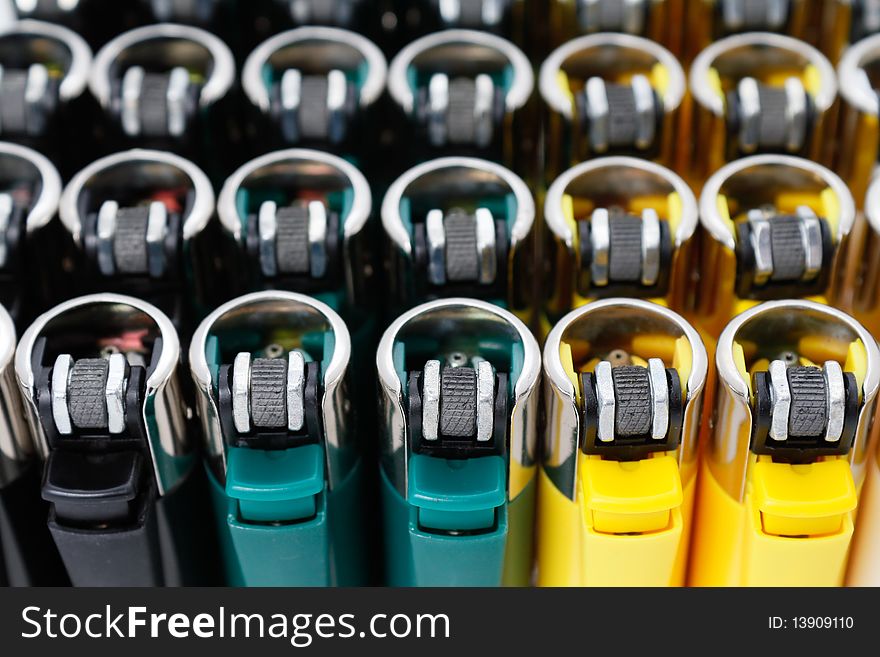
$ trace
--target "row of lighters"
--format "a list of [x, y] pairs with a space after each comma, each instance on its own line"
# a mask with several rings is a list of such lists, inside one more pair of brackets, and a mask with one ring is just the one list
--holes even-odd
[[[0, 539], [6, 579], [12, 584], [165, 585], [227, 582], [234, 585], [761, 585], [880, 585], [880, 451], [873, 417], [880, 372], [878, 305], [879, 185], [868, 185], [880, 143], [872, 65], [880, 59], [880, 37], [867, 37], [844, 52], [838, 70], [804, 41], [754, 31], [718, 40], [693, 59], [689, 94], [681, 66], [668, 51], [648, 39], [604, 31], [567, 42], [547, 56], [538, 76], [545, 122], [543, 212], [536, 211], [525, 136], [535, 137], [531, 66], [514, 45], [485, 31], [442, 31], [414, 41], [386, 69], [381, 51], [350, 32], [299, 27], [256, 48], [241, 72], [260, 152], [291, 145], [321, 148], [278, 150], [249, 160], [226, 179], [216, 200], [206, 170], [223, 136], [217, 88], [233, 84], [222, 43], [194, 27], [161, 25], [128, 32], [99, 51], [89, 85], [118, 131], [104, 145], [155, 145], [164, 150], [116, 152], [82, 168], [64, 135], [79, 114], [62, 81], [83, 71], [70, 60], [48, 70], [62, 76], [56, 89], [29, 65], [20, 90], [30, 114], [4, 113], [3, 137], [45, 149], [72, 176], [65, 187], [49, 161], [23, 145], [0, 144], [6, 248], [0, 257], [13, 274], [5, 281], [0, 384]], [[362, 132], [385, 99], [402, 113], [393, 152], [412, 169], [392, 174], [376, 213], [363, 171], [393, 172], [384, 152]], [[39, 41], [72, 39], [58, 28], [23, 22], [11, 30]], [[801, 27], [809, 3], [769, 3]], [[203, 44], [199, 57], [174, 62], [184, 41]], [[644, 33], [660, 25], [655, 1], [653, 20], [631, 23]], [[33, 89], [60, 94], [57, 103], [36, 102]], [[64, 299], [88, 289], [126, 292]], [[203, 142], [200, 122], [215, 129]]]
[[[33, 566], [44, 584], [63, 569], [76, 585], [153, 585], [212, 582], [209, 574], [218, 536], [227, 583], [238, 585], [355, 585], [369, 582], [377, 542], [384, 545], [385, 582], [394, 585], [526, 585], [532, 580], [536, 547], [537, 583], [545, 585], [829, 585], [876, 583], [880, 514], [880, 468], [870, 435], [880, 372], [880, 351], [867, 329], [832, 306], [805, 300], [766, 301], [733, 317], [714, 346], [714, 368], [698, 331], [678, 313], [646, 300], [611, 298], [588, 302], [556, 322], [541, 351], [531, 331], [513, 313], [483, 300], [452, 298], [423, 303], [397, 317], [371, 351], [369, 323], [354, 327], [318, 299], [291, 292], [263, 291], [233, 299], [212, 312], [196, 330], [187, 353], [200, 429], [190, 426], [180, 373], [181, 345], [167, 315], [141, 299], [108, 293], [75, 298], [42, 315], [23, 333], [13, 357], [14, 325], [2, 314], [4, 428], [14, 435], [18, 470], [4, 490], [4, 555], [13, 569]], [[373, 362], [379, 383], [378, 406], [371, 384]], [[203, 466], [211, 499], [204, 498]]]
[[[702, 207], [727, 204], [715, 185], [750, 176], [824, 175], [828, 185], [815, 200], [840, 209], [833, 229], [828, 214], [817, 215], [805, 190], [792, 210], [716, 221], [735, 245], [700, 243], [719, 273], [707, 312], [687, 313], [689, 257], [698, 220], [696, 198], [670, 171], [632, 158], [599, 158], [570, 169], [546, 193], [545, 219], [551, 232], [554, 203], [562, 209], [563, 249], [539, 310], [517, 303], [515, 283], [533, 271], [518, 263], [533, 231], [534, 203], [521, 180], [486, 160], [442, 157], [415, 168], [390, 187], [381, 211], [397, 285], [413, 286], [396, 299], [403, 307], [385, 330], [380, 307], [354, 285], [358, 230], [367, 223], [369, 200], [351, 198], [341, 219], [342, 248], [328, 248], [327, 202], [282, 208], [267, 200], [247, 219], [260, 235], [252, 266], [270, 288], [287, 281], [338, 279], [310, 296], [275, 289], [238, 296], [215, 309], [195, 328], [186, 354], [177, 333], [183, 321], [136, 297], [105, 293], [64, 301], [38, 317], [16, 340], [13, 320], [3, 313], [3, 541], [9, 580], [151, 585], [211, 582], [212, 556], [222, 555], [226, 583], [241, 585], [350, 585], [375, 581], [376, 548], [384, 551], [384, 582], [396, 585], [526, 585], [534, 578], [543, 585], [814, 584], [877, 583], [880, 508], [880, 460], [872, 421], [880, 374], [880, 353], [869, 330], [834, 305], [827, 277], [855, 212], [837, 176], [805, 160], [772, 161], [762, 156], [738, 160], [707, 182]], [[640, 196], [628, 207], [596, 207], [575, 223], [572, 209], [586, 200], [565, 192], [569, 184], [590, 189], [593, 176], [631, 186], [634, 180], [670, 186], [658, 206]], [[317, 151], [277, 151], [261, 158], [259, 167], [332, 167], [368, 196], [366, 180], [346, 161]], [[141, 257], [155, 268], [157, 250], [126, 243], [125, 222], [132, 217], [116, 208], [116, 226], [96, 236], [95, 260], [104, 252], [120, 268]], [[501, 238], [486, 238], [484, 207], [499, 207], [490, 189], [470, 200], [477, 210], [465, 212], [461, 192], [487, 173], [498, 178], [477, 183], [503, 189], [510, 221], [488, 219]], [[428, 209], [420, 223], [403, 221], [400, 209], [437, 202], [416, 193], [428, 176], [456, 201], [452, 210]], [[99, 160], [89, 178], [103, 167], [183, 166], [173, 155], [143, 152], [132, 160]], [[156, 285], [156, 299], [170, 311], [189, 300]], [[445, 290], [490, 290], [486, 298], [443, 298]], [[146, 230], [162, 215], [154, 203], [141, 207]], [[613, 295], [640, 287], [654, 291], [650, 301]], [[284, 237], [299, 230], [307, 246], [303, 255]], [[91, 219], [99, 225], [108, 213], [104, 199]], [[83, 195], [75, 177], [63, 195]], [[811, 300], [789, 299], [801, 288]], [[699, 217], [711, 235], [711, 215]], [[140, 282], [119, 277], [120, 288]]]

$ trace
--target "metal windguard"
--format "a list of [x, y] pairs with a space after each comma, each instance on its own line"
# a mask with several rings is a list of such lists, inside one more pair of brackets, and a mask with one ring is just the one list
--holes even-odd
[[30, 432], [25, 419], [19, 391], [15, 378], [13, 360], [16, 344], [15, 328], [11, 318], [4, 308], [0, 307], [0, 488], [14, 480], [32, 458], [34, 453]]
[[512, 390], [512, 406], [509, 414], [506, 451], [508, 459], [508, 499], [514, 499], [528, 482], [513, 476], [513, 464], [529, 469], [536, 464], [537, 431], [540, 367], [540, 354], [537, 342], [524, 324], [509, 312], [486, 302], [470, 299], [452, 298], [429, 302], [413, 308], [396, 319], [386, 331], [379, 344], [376, 360], [379, 382], [381, 425], [380, 435], [382, 464], [391, 484], [405, 499], [408, 491], [409, 461], [412, 454], [412, 435], [408, 425], [404, 384], [394, 362], [395, 345], [404, 340], [413, 340], [423, 344], [430, 344], [437, 355], [452, 351], [480, 353], [481, 348], [515, 344], [522, 349], [521, 371]]
[[[517, 110], [527, 102], [533, 89], [534, 81], [531, 64], [525, 54], [509, 41], [489, 33], [472, 30], [450, 29], [428, 35], [414, 41], [401, 50], [391, 63], [388, 74], [388, 90], [392, 98], [408, 114], [415, 110], [417, 99], [408, 74], [410, 67], [443, 70], [450, 74], [500, 71], [508, 67], [512, 68], [512, 80], [504, 98], [504, 109], [509, 112]], [[458, 70], [450, 70], [448, 65], [454, 65]]]
[[162, 23], [133, 29], [118, 36], [108, 43], [96, 54], [89, 81], [90, 90], [104, 108], [108, 108], [112, 101], [113, 80], [122, 75], [128, 67], [136, 66], [169, 68], [173, 66], [183, 66], [190, 70], [198, 71], [205, 81], [199, 92], [198, 103], [200, 107], [208, 107], [225, 96], [235, 81], [235, 65], [233, 55], [223, 41], [209, 32], [195, 27], [168, 23]]
[[[392, 266], [400, 266], [403, 261], [412, 266], [414, 248], [411, 235], [400, 214], [405, 199], [408, 204], [431, 201], [437, 208], [445, 210], [461, 205], [476, 204], [487, 198], [498, 199], [512, 194], [516, 204], [515, 215], [510, 231], [507, 259], [511, 271], [497, 273], [507, 279], [509, 285], [507, 302], [512, 310], [525, 310], [532, 281], [527, 280], [525, 259], [531, 256], [526, 246], [532, 237], [535, 220], [535, 203], [524, 181], [507, 168], [486, 160], [467, 157], [442, 157], [412, 167], [392, 183], [384, 197], [381, 212], [385, 235], [404, 258], [392, 258]], [[413, 276], [413, 271], [396, 271], [395, 276]]]
[[13, 186], [26, 189], [27, 199], [25, 203], [29, 210], [25, 224], [28, 232], [34, 232], [49, 223], [57, 210], [61, 193], [61, 179], [53, 164], [41, 154], [29, 148], [8, 142], [0, 142], [0, 189], [7, 189]]
[[366, 70], [366, 75], [359, 89], [358, 104], [362, 107], [370, 106], [381, 96], [385, 86], [387, 67], [385, 58], [379, 48], [368, 39], [354, 32], [338, 28], [318, 26], [308, 26], [282, 32], [268, 39], [251, 52], [244, 64], [242, 71], [242, 86], [251, 103], [264, 112], [270, 111], [270, 92], [266, 85], [265, 70], [267, 66], [278, 72], [294, 67], [311, 73], [328, 72], [334, 69], [353, 71]]
[[669, 80], [661, 99], [663, 110], [670, 114], [680, 106], [685, 94], [685, 76], [675, 56], [663, 47], [647, 39], [629, 34], [609, 33], [599, 33], [572, 39], [553, 51], [541, 66], [538, 83], [541, 96], [553, 111], [570, 120], [575, 119], [575, 111], [569, 92], [560, 86], [559, 77], [561, 71], [570, 77], [586, 79], [593, 76], [605, 78], [629, 71], [650, 71], [657, 63], [665, 68], [669, 76]]
[[177, 368], [180, 358], [180, 346], [177, 334], [169, 318], [152, 305], [133, 297], [104, 293], [80, 297], [63, 303], [40, 316], [22, 335], [15, 359], [15, 370], [37, 448], [43, 458], [49, 455], [49, 446], [39, 413], [33, 358], [35, 345], [40, 338], [46, 338], [46, 356], [51, 358], [65, 350], [97, 356], [104, 350], [124, 340], [126, 335], [137, 335], [142, 342], [152, 344], [161, 339], [161, 353], [152, 356], [154, 365], [148, 373], [142, 407], [139, 411], [146, 434], [158, 491], [161, 495], [171, 491], [190, 468], [192, 461], [192, 446], [186, 435], [184, 414]]
[[337, 192], [350, 192], [351, 200], [346, 212], [341, 217], [343, 244], [342, 255], [345, 282], [349, 303], [355, 306], [360, 298], [361, 276], [358, 263], [364, 263], [368, 257], [366, 227], [372, 211], [372, 197], [369, 184], [363, 174], [354, 166], [340, 157], [320, 151], [308, 149], [286, 149], [272, 152], [249, 161], [238, 169], [226, 180], [219, 194], [217, 206], [219, 219], [223, 228], [240, 247], [244, 247], [247, 237], [247, 210], [244, 215], [240, 210], [238, 200], [241, 193], [267, 191], [288, 195], [290, 200], [295, 200], [301, 195], [325, 195]]
[[175, 190], [184, 211], [182, 233], [184, 242], [190, 240], [206, 227], [214, 211], [214, 193], [210, 181], [201, 169], [188, 160], [169, 152], [144, 149], [132, 149], [110, 155], [95, 161], [77, 173], [65, 187], [60, 199], [59, 214], [62, 222], [77, 243], [81, 244], [85, 215], [98, 212], [105, 201], [126, 201], [119, 194], [125, 194], [138, 201], [148, 198], [155, 193]]
[[[544, 215], [552, 250], [547, 253], [546, 264], [554, 282], [553, 292], [545, 302], [553, 320], [572, 307], [572, 297], [575, 292], [589, 298], [600, 296], [632, 296], [669, 298], [678, 292], [683, 277], [689, 277], [689, 258], [682, 248], [693, 238], [698, 225], [697, 204], [693, 193], [684, 180], [667, 168], [646, 160], [624, 156], [598, 157], [564, 171], [551, 185], [544, 200]], [[598, 212], [605, 212], [607, 216], [630, 213], [629, 208], [637, 206], [642, 198], [663, 199], [663, 207], [651, 207], [656, 224], [663, 222], [668, 227], [672, 220], [666, 200], [675, 193], [680, 213], [673, 233], [666, 238], [657, 235], [653, 250], [656, 273], [653, 283], [624, 284], [622, 289], [619, 281], [606, 280], [605, 288], [594, 286], [591, 274], [592, 264], [599, 262], [595, 240], [584, 238], [582, 221], [589, 221], [589, 235], [598, 234], [594, 229], [593, 218]], [[641, 252], [643, 271], [648, 261], [644, 216], [640, 218], [642, 229], [641, 238], [627, 245]], [[591, 215], [578, 214], [576, 208], [582, 201], [594, 208]], [[564, 206], [570, 197], [575, 215], [571, 218], [565, 215]], [[590, 262], [585, 262], [583, 252], [591, 252]], [[590, 280], [590, 290], [585, 290], [583, 280]], [[610, 255], [606, 239], [606, 261]]]
[[717, 41], [700, 53], [693, 62], [689, 75], [689, 86], [696, 102], [717, 116], [725, 116], [725, 98], [717, 92], [717, 85], [711, 84], [710, 77], [717, 75], [724, 79], [738, 80], [744, 77], [761, 77], [771, 72], [790, 72], [813, 67], [819, 76], [819, 85], [812, 97], [818, 112], [826, 112], [835, 101], [838, 88], [834, 69], [826, 57], [818, 50], [798, 39], [769, 32], [752, 32], [731, 36]]
[[728, 222], [720, 215], [718, 203], [719, 194], [728, 198], [729, 203], [742, 209], [755, 209], [773, 203], [775, 198], [782, 192], [818, 194], [827, 188], [832, 190], [837, 202], [838, 210], [837, 229], [833, 236], [835, 243], [841, 243], [851, 230], [856, 218], [855, 204], [843, 180], [829, 169], [804, 158], [778, 154], [763, 154], [738, 159], [721, 168], [707, 180], [700, 195], [700, 222], [713, 239], [731, 250], [736, 248], [735, 237]]
[[862, 325], [838, 309], [805, 300], [767, 301], [739, 315], [728, 324], [719, 338], [715, 358], [718, 377], [714, 405], [714, 432], [706, 451], [709, 465], [716, 480], [734, 499], [741, 500], [745, 493], [746, 474], [752, 442], [753, 413], [751, 383], [744, 379], [735, 361], [734, 344], [743, 347], [745, 369], [750, 372], [752, 364], [762, 359], [774, 360], [781, 353], [795, 353], [818, 364], [830, 359], [829, 353], [843, 366], [851, 342], [860, 341], [866, 354], [856, 430], [848, 456], [856, 483], [863, 479], [868, 452], [868, 433], [874, 414], [874, 403], [880, 383], [880, 352], [874, 339]]
[[225, 483], [227, 441], [223, 434], [212, 371], [206, 351], [209, 338], [216, 337], [224, 354], [224, 336], [246, 333], [251, 343], [265, 337], [268, 346], [272, 332], [284, 332], [294, 343], [306, 333], [332, 333], [333, 353], [323, 357], [323, 394], [320, 405], [323, 433], [320, 438], [325, 450], [328, 483], [331, 489], [346, 478], [357, 454], [351, 401], [349, 395], [348, 373], [351, 356], [351, 344], [348, 331], [342, 319], [328, 306], [308, 296], [285, 291], [265, 291], [241, 296], [219, 307], [204, 320], [194, 334], [189, 352], [191, 374], [197, 389], [197, 409], [201, 422], [206, 454], [211, 469], [221, 483]]
[[[563, 366], [560, 354], [561, 342], [576, 343], [580, 351], [595, 357], [620, 349], [648, 359], [660, 354], [642, 354], [632, 348], [641, 335], [659, 335], [673, 339], [686, 338], [690, 347], [691, 365], [686, 384], [687, 394], [684, 400], [684, 417], [677, 457], [685, 481], [695, 474], [698, 430], [708, 366], [706, 350], [696, 330], [678, 314], [662, 306], [642, 300], [614, 298], [594, 302], [572, 311], [560, 320], [549, 334], [544, 346], [543, 368], [545, 377], [544, 392], [545, 399], [544, 468], [557, 489], [571, 499], [576, 498], [578, 453], [582, 444], [582, 414], [574, 384]], [[666, 368], [672, 366], [671, 356], [667, 354]]]
[[869, 73], [874, 71], [880, 57], [880, 33], [864, 38], [845, 50], [837, 66], [837, 74], [842, 98], [854, 107], [860, 112], [870, 116], [878, 116], [878, 98], [875, 85], [872, 81]]
[[13, 61], [26, 61], [30, 63], [63, 65], [64, 74], [58, 89], [59, 98], [65, 101], [77, 98], [85, 90], [92, 61], [92, 52], [85, 40], [72, 30], [53, 23], [34, 20], [20, 20], [0, 30], [0, 65], [8, 55]]

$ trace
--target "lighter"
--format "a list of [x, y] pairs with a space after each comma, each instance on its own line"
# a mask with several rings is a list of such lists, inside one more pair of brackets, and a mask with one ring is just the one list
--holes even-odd
[[0, 28], [0, 138], [22, 144], [41, 151], [65, 169], [73, 167], [78, 158], [79, 136], [82, 132], [80, 108], [92, 63], [92, 51], [81, 36], [69, 29], [52, 23], [33, 20], [21, 20]]
[[526, 10], [527, 0], [421, 0], [416, 3], [409, 3], [404, 0], [396, 0], [401, 14], [413, 4], [422, 5], [422, 13], [420, 27], [429, 31], [445, 28], [461, 28], [481, 30], [496, 33], [522, 45], [525, 14]]
[[705, 232], [697, 303], [697, 321], [713, 335], [717, 335], [732, 317], [763, 300], [791, 298], [809, 298], [826, 303], [836, 302], [848, 237], [855, 221], [855, 204], [844, 182], [830, 170], [806, 159], [783, 155], [768, 154], [739, 159], [723, 167], [706, 182], [700, 197], [700, 219]]
[[281, 291], [265, 291], [242, 296], [223, 305], [206, 318], [194, 334], [189, 353], [191, 371], [196, 387], [215, 516], [218, 523], [228, 585], [301, 586], [356, 585], [364, 582], [370, 557], [364, 532], [368, 509], [363, 506], [363, 470], [357, 424], [349, 389], [351, 342], [342, 318], [324, 303], [303, 295]]
[[454, 298], [429, 302], [404, 313], [391, 324], [380, 342], [376, 360], [380, 385], [381, 435], [381, 482], [385, 528], [385, 561], [388, 583], [394, 586], [523, 586], [530, 583], [535, 493], [536, 439], [540, 368], [540, 352], [536, 341], [523, 323], [507, 311], [481, 300]]
[[[287, 290], [308, 294], [327, 304], [344, 319], [351, 333], [355, 352], [370, 363], [375, 345], [377, 297], [374, 234], [371, 226], [372, 198], [368, 181], [357, 168], [342, 158], [320, 151], [304, 149], [289, 149], [269, 153], [248, 162], [234, 172], [225, 182], [218, 198], [218, 213], [230, 262], [234, 262], [239, 276], [232, 284], [238, 293], [267, 289]], [[359, 375], [373, 369], [369, 366], [359, 368]]]
[[532, 68], [526, 55], [511, 42], [489, 33], [470, 30], [446, 30], [425, 36], [407, 45], [393, 58], [389, 69], [388, 92], [402, 115], [397, 147], [408, 166], [441, 155], [468, 155], [493, 160], [516, 170], [525, 166], [525, 152], [530, 146], [527, 134], [527, 111], [534, 84]]
[[839, 281], [837, 287], [836, 305], [851, 314], [876, 336], [880, 334], [880, 261], [878, 255], [880, 247], [880, 176], [875, 175], [869, 186], [864, 202], [863, 212], [858, 214], [848, 241], [846, 256], [841, 263]]
[[880, 158], [880, 110], [878, 104], [880, 85], [875, 72], [880, 61], [880, 33], [865, 38], [846, 49], [837, 66], [841, 98], [835, 156], [835, 169], [848, 184], [855, 198], [860, 201], [865, 198], [868, 185]]
[[830, 158], [830, 136], [835, 126], [836, 114], [837, 79], [832, 65], [817, 49], [797, 39], [767, 32], [755, 32], [731, 36], [713, 43], [697, 56], [690, 69], [689, 82], [694, 104], [690, 136], [681, 158], [690, 162], [691, 174], [700, 182], [727, 162], [743, 156], [759, 153], [777, 153], [802, 156], [826, 164]]
[[251, 52], [244, 64], [242, 72], [242, 86], [249, 102], [252, 134], [264, 153], [268, 135], [278, 145], [314, 146], [337, 153], [362, 158], [376, 152], [381, 131], [370, 128], [371, 122], [377, 120], [377, 102], [385, 88], [387, 64], [382, 53], [371, 41], [356, 33], [336, 28], [311, 26], [283, 32], [268, 39]]
[[66, 301], [40, 316], [21, 336], [14, 367], [37, 448], [44, 461], [41, 495], [49, 504], [48, 526], [72, 582], [75, 586], [160, 586], [206, 583], [208, 575], [206, 568], [214, 549], [209, 540], [213, 534], [200, 509], [203, 480], [187, 429], [177, 369], [181, 357], [178, 336], [169, 318], [154, 306], [129, 296], [98, 294]]
[[803, 300], [768, 301], [736, 316], [719, 337], [715, 358], [717, 377], [712, 419], [703, 453], [689, 582], [698, 586], [842, 586], [853, 532], [858, 496], [869, 458], [868, 438], [880, 376], [880, 352], [873, 337], [856, 321], [835, 308]]
[[619, 32], [648, 38], [676, 52], [681, 34], [684, 7], [688, 4], [680, 0], [550, 0], [548, 19], [550, 30], [550, 39], [554, 46], [559, 46], [567, 40], [585, 34]]
[[60, 247], [63, 235], [58, 222], [54, 221], [61, 193], [61, 179], [56, 169], [48, 159], [29, 148], [6, 142], [0, 142], [0, 302], [19, 325], [26, 325], [37, 314], [45, 310], [52, 299], [63, 295], [64, 285], [55, 265], [61, 262], [63, 257]]
[[643, 38], [626, 34], [598, 33], [574, 39], [554, 50], [540, 67], [539, 87], [548, 115], [545, 127], [545, 171], [549, 182], [564, 170], [588, 158], [605, 155], [635, 155], [671, 166], [677, 141], [676, 131], [686, 88], [684, 71], [673, 54], [658, 44]]
[[865, 481], [860, 497], [857, 519], [847, 570], [846, 586], [873, 587], [880, 586], [880, 531], [880, 441], [877, 437], [880, 423], [874, 421], [871, 432], [874, 449], [867, 459]]
[[221, 275], [216, 269], [212, 235], [218, 228], [210, 221], [214, 211], [214, 191], [206, 175], [193, 163], [169, 152], [135, 149], [101, 158], [77, 173], [66, 186], [61, 196], [60, 219], [74, 244], [75, 256], [80, 272], [73, 284], [81, 294], [108, 290], [142, 297], [161, 308], [180, 329], [197, 320], [214, 306], [225, 287], [217, 284]]
[[333, 25], [345, 27], [351, 27], [357, 25], [365, 8], [371, 3], [364, 0], [267, 0], [267, 4], [273, 4], [283, 9], [294, 23], [300, 25]]
[[67, 583], [67, 577], [45, 521], [47, 509], [40, 495], [41, 468], [27, 423], [15, 377], [13, 360], [16, 346], [16, 333], [11, 316], [0, 305], [0, 585], [15, 586], [60, 585]]
[[66, 27], [80, 35], [93, 47], [107, 41], [115, 35], [117, 27], [128, 18], [126, 9], [142, 0], [129, 3], [123, 2], [108, 2], [104, 0], [8, 0], [6, 12], [14, 12], [14, 16], [21, 20], [29, 19], [51, 23]]
[[464, 296], [488, 300], [510, 310], [528, 324], [534, 307], [534, 287], [535, 207], [530, 190], [521, 178], [502, 166], [486, 160], [463, 157], [446, 157], [425, 162], [407, 171], [392, 184], [383, 200], [382, 217], [390, 269], [391, 315], [396, 316], [408, 308], [431, 299], [454, 296]]
[[[131, 145], [172, 150], [207, 167], [232, 159], [232, 137], [236, 128], [227, 125], [227, 120], [234, 116], [229, 93], [235, 82], [235, 64], [231, 51], [218, 37], [200, 28], [170, 23], [162, 23], [138, 28], [122, 33], [104, 45], [96, 55], [89, 82], [91, 92], [103, 110], [106, 134], [102, 133], [98, 146], [108, 153]], [[215, 135], [209, 140], [204, 139], [206, 134]]]
[[848, 46], [876, 33], [880, 32], [880, 5], [874, 0], [828, 0], [822, 3], [815, 3], [822, 5], [821, 18], [820, 47], [832, 61], [837, 61]]
[[697, 476], [697, 442], [708, 363], [706, 351], [697, 333], [681, 316], [659, 305], [640, 300], [616, 298], [593, 302], [569, 313], [551, 330], [544, 347], [545, 424], [543, 461], [539, 477], [538, 538], [538, 584], [544, 586], [677, 586], [684, 585]]
[[151, 22], [167, 22], [197, 25], [208, 29], [217, 34], [225, 21], [220, 19], [232, 19], [232, 16], [226, 16], [227, 12], [234, 8], [235, 3], [228, 0], [139, 0], [140, 9]]
[[770, 32], [787, 35], [813, 42], [818, 35], [822, 14], [821, 3], [808, 0], [699, 0], [698, 2], [685, 1], [685, 33], [687, 37], [683, 42], [683, 57], [689, 61], [703, 48], [727, 36], [752, 32]]
[[689, 305], [689, 290], [695, 262], [694, 237], [698, 222], [696, 199], [687, 184], [669, 169], [645, 160], [623, 156], [611, 156], [588, 161], [569, 169], [553, 182], [545, 196], [544, 219], [546, 224], [545, 261], [542, 330], [544, 334], [568, 311], [601, 297], [627, 296], [652, 299], [679, 311]]

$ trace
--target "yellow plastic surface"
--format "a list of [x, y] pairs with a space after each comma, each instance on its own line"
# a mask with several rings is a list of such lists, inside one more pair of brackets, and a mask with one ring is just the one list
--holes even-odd
[[822, 82], [821, 75], [817, 67], [812, 64], [809, 64], [805, 67], [802, 79], [806, 91], [815, 98], [821, 90], [822, 86]]
[[[603, 533], [593, 525], [593, 513], [587, 513], [583, 485], [579, 482], [577, 500], [571, 501], [559, 491], [541, 468], [538, 475], [539, 484], [537, 536], [538, 569], [537, 582], [539, 586], [682, 586], [685, 580], [692, 512], [696, 486], [693, 478], [681, 491], [681, 504], [667, 512], [668, 521], [666, 527], [658, 531], [630, 534]], [[595, 460], [580, 454], [579, 465], [581, 474], [587, 461]], [[636, 503], [632, 507], [651, 508], [646, 502]], [[664, 456], [649, 461], [673, 458]]]
[[721, 78], [716, 68], [710, 67], [707, 72], [707, 82], [709, 87], [719, 96], [723, 99], [726, 99]]
[[763, 529], [760, 509], [750, 485], [741, 504], [722, 489], [705, 462], [699, 476], [699, 505], [695, 517], [694, 538], [688, 583], [695, 586], [838, 586], [842, 584], [853, 531], [853, 511], [843, 513], [838, 530], [826, 535], [793, 538], [768, 534]]
[[569, 99], [573, 106], [574, 104], [574, 95], [571, 89], [569, 79], [567, 73], [561, 69], [557, 73], [557, 85]]
[[671, 511], [682, 504], [682, 491], [677, 462], [671, 455], [637, 461], [622, 462], [589, 457], [582, 460], [580, 472], [580, 482], [584, 500], [585, 524], [592, 526], [594, 532], [609, 534], [638, 533], [663, 531], [669, 527]]
[[650, 75], [650, 80], [652, 85], [658, 92], [661, 96], [665, 94], [669, 85], [669, 73], [666, 67], [659, 63], [656, 63], [652, 68]]
[[[655, 196], [647, 195], [634, 198], [626, 209], [635, 214], [640, 214], [643, 209], [652, 208], [659, 210], [658, 214], [667, 219], [673, 241], [677, 232], [682, 219], [683, 211], [681, 198], [677, 192], [672, 192], [665, 196]], [[576, 217], [590, 214], [594, 206], [591, 202], [564, 193], [561, 200], [561, 212], [572, 236], [574, 251], [579, 251], [579, 236]], [[579, 308], [595, 299], [582, 296], [574, 291], [572, 295], [571, 308]], [[666, 298], [653, 298], [648, 300], [664, 306], [668, 305]], [[665, 203], [665, 213], [661, 210]], [[549, 329], [542, 334], [546, 335]]]
[[755, 505], [759, 513], [763, 532], [769, 535], [784, 536], [819, 536], [833, 534], [840, 531], [845, 517], [857, 507], [857, 492], [848, 462], [838, 459], [798, 465], [772, 462], [769, 457], [760, 457], [753, 467], [752, 478], [752, 493]]

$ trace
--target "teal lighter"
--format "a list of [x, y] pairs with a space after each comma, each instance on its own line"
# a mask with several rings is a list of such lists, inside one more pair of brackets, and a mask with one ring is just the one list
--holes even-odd
[[521, 321], [507, 311], [489, 303], [472, 299], [454, 298], [429, 302], [411, 309], [391, 324], [380, 342], [377, 359], [380, 393], [381, 482], [385, 528], [385, 562], [388, 584], [396, 586], [523, 586], [529, 583], [531, 573], [535, 488], [535, 453], [540, 355], [536, 340]]
[[283, 291], [266, 291], [242, 296], [221, 306], [204, 320], [194, 335], [190, 349], [190, 366], [197, 389], [197, 403], [205, 440], [207, 464], [228, 584], [239, 586], [319, 586], [363, 584], [367, 551], [363, 549], [362, 468], [353, 407], [347, 395], [351, 342], [344, 322], [328, 305], [307, 296]]

